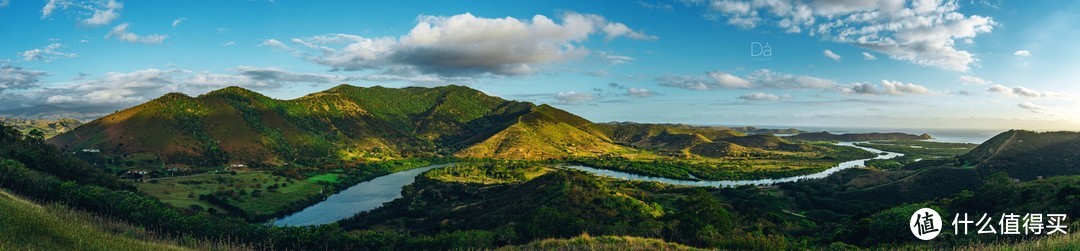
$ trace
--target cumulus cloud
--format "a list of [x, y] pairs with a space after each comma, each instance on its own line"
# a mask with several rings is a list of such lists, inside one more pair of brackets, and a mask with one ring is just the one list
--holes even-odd
[[841, 56], [835, 53], [830, 50], [827, 49], [823, 51], [823, 55], [827, 57], [836, 61], [840, 61], [841, 57]]
[[65, 53], [60, 51], [65, 45], [58, 43], [52, 43], [42, 48], [38, 48], [30, 50], [25, 51], [18, 54], [23, 58], [24, 61], [31, 61], [38, 60], [46, 62], [51, 62], [57, 59], [62, 58], [73, 58], [78, 55], [74, 53]]
[[1013, 53], [1015, 54], [1012, 55], [1023, 57], [1027, 57], [1031, 55], [1030, 51], [1026, 50], [1019, 50]]
[[0, 67], [0, 93], [2, 93], [6, 90], [17, 89], [27, 89], [40, 86], [40, 78], [46, 74], [46, 72], [25, 69], [21, 67], [6, 65]]
[[756, 92], [754, 93], [750, 93], [739, 96], [738, 99], [746, 100], [751, 101], [775, 101], [786, 100], [791, 99], [791, 96], [786, 94], [782, 95], [778, 95], [761, 92]]
[[882, 80], [881, 84], [884, 89], [884, 93], [890, 95], [896, 96], [900, 96], [909, 94], [920, 95], [932, 94], [932, 92], [927, 88], [923, 86], [911, 83], [905, 83], [898, 81]]
[[726, 88], [747, 88], [752, 87], [752, 84], [747, 80], [737, 76], [728, 73], [717, 71], [711, 71], [706, 73], [708, 77], [710, 77], [714, 81], [715, 87]]
[[656, 93], [652, 91], [646, 89], [640, 88], [636, 88], [633, 87], [626, 89], [626, 93], [623, 95], [628, 96], [629, 96], [641, 98], [651, 97], [656, 95]]
[[979, 34], [991, 32], [996, 23], [989, 17], [960, 14], [958, 1], [952, 0], [906, 1], [902, 0], [880, 1], [820, 1], [774, 0], [743, 1], [717, 0], [708, 5], [710, 19], [720, 19], [721, 15], [727, 18], [727, 23], [750, 30], [762, 24], [772, 24], [788, 33], [806, 32], [810, 35], [838, 42], [850, 44], [879, 52], [898, 60], [955, 71], [967, 71], [977, 59], [973, 53], [955, 47], [956, 40], [971, 41]]
[[[562, 14], [560, 23], [542, 15], [536, 15], [527, 21], [511, 17], [499, 18], [482, 18], [468, 13], [451, 16], [420, 16], [415, 26], [406, 34], [400, 37], [380, 37], [372, 38], [346, 34], [333, 34], [291, 39], [292, 43], [299, 45], [298, 54], [306, 60], [345, 71], [378, 70], [388, 67], [408, 67], [424, 74], [447, 76], [519, 75], [535, 73], [541, 65], [567, 61], [585, 56], [589, 51], [580, 44], [598, 33], [608, 39], [624, 37], [631, 39], [647, 40], [656, 38], [631, 29], [624, 24], [609, 21], [599, 15], [572, 13]], [[276, 48], [285, 48], [276, 43], [272, 44], [268, 39], [266, 45]], [[626, 62], [628, 58], [612, 58]]]
[[79, 22], [84, 25], [95, 26], [107, 25], [120, 17], [120, 12], [124, 7], [123, 3], [114, 0], [84, 1], [58, 0], [48, 0], [41, 10], [42, 14], [41, 19], [49, 18], [57, 10], [73, 10], [79, 17]]
[[574, 105], [578, 105], [587, 103], [596, 99], [596, 96], [591, 93], [580, 93], [572, 91], [567, 92], [561, 92], [557, 93], [554, 97], [555, 103], [560, 104]]
[[986, 90], [988, 91], [1001, 94], [1008, 97], [1014, 97], [1031, 98], [1035, 99], [1040, 98], [1063, 99], [1070, 98], [1073, 96], [1067, 93], [1053, 92], [1042, 92], [1024, 87], [1019, 87], [1019, 86], [1010, 88], [1006, 86], [998, 84], [995, 84]]
[[133, 43], [152, 44], [160, 44], [168, 37], [165, 35], [156, 34], [150, 35], [138, 35], [132, 32], [128, 31], [129, 23], [123, 23], [116, 26], [105, 36], [106, 39], [115, 38], [121, 41]]
[[991, 83], [991, 82], [980, 78], [975, 76], [966, 75], [962, 75], [959, 79], [958, 81], [965, 85], [983, 85]]
[[878, 59], [874, 55], [867, 52], [862, 52], [861, 54], [863, 55], [865, 60], [870, 61]]
[[112, 0], [110, 0], [101, 5], [102, 8], [92, 8], [93, 13], [90, 18], [84, 19], [82, 22], [87, 25], [93, 26], [97, 26], [104, 25], [108, 24], [119, 17], [119, 11], [123, 8], [123, 4]]

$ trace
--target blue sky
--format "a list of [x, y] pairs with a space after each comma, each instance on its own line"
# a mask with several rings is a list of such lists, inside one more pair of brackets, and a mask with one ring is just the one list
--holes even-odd
[[45, 104], [64, 106], [131, 106], [173, 91], [196, 95], [234, 84], [288, 100], [344, 83], [362, 86], [410, 86], [465, 85], [503, 98], [551, 104], [596, 121], [664, 122], [718, 125], [968, 128], [1080, 129], [1080, 47], [1075, 42], [1080, 36], [1080, 1], [797, 1], [775, 0], [737, 1], [559, 1], [537, 2], [479, 1], [466, 2], [376, 1], [142, 1], [0, 0], [0, 93], [0, 109]]

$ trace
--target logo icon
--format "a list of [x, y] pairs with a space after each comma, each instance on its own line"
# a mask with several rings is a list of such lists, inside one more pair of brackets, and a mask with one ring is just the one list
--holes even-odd
[[772, 53], [772, 48], [768, 43], [762, 44], [758, 42], [750, 42], [750, 57], [771, 57]]
[[942, 222], [940, 214], [934, 210], [929, 208], [921, 208], [914, 213], [911, 217], [908, 225], [911, 231], [915, 236], [917, 238], [921, 240], [930, 240], [936, 237], [940, 234], [942, 227]]

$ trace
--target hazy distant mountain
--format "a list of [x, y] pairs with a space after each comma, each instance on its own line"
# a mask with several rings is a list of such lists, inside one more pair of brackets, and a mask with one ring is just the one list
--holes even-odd
[[56, 120], [66, 118], [76, 119], [82, 121], [89, 121], [112, 113], [120, 109], [119, 107], [109, 106], [96, 106], [74, 107], [62, 107], [51, 105], [37, 105], [35, 106], [0, 110], [0, 117], [11, 118], [41, 120]]
[[34, 130], [41, 132], [44, 138], [49, 138], [64, 132], [70, 131], [80, 125], [80, 121], [74, 119], [68, 118], [53, 120], [23, 119], [0, 117], [0, 122], [6, 125], [14, 128], [27, 135]]
[[811, 133], [803, 133], [785, 137], [785, 138], [797, 140], [822, 141], [860, 141], [883, 140], [920, 140], [933, 139], [930, 135], [926, 134], [918, 135], [902, 133], [863, 133], [841, 134], [834, 134], [827, 132], [815, 132]]
[[291, 162], [314, 163], [329, 161], [410, 156], [454, 155], [466, 157], [544, 158], [575, 155], [596, 155], [623, 148], [610, 142], [603, 134], [589, 128], [589, 121], [550, 106], [505, 100], [462, 86], [390, 88], [342, 85], [292, 100], [276, 100], [239, 87], [229, 87], [195, 97], [173, 93], [98, 119], [51, 139], [50, 143], [63, 148], [98, 148], [104, 153], [150, 153], [159, 155], [166, 163], [217, 164], [231, 162], [259, 163], [273, 165]]

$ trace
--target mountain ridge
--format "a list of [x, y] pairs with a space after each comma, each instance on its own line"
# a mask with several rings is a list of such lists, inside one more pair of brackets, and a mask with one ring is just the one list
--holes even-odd
[[[467, 87], [452, 85], [428, 88], [420, 87], [392, 88], [380, 87], [360, 87], [343, 84], [329, 89], [289, 100], [279, 100], [239, 87], [227, 87], [194, 97], [180, 93], [172, 93], [98, 119], [49, 140], [51, 144], [70, 150], [93, 149], [115, 154], [150, 154], [168, 164], [214, 165], [234, 162], [271, 165], [280, 165], [291, 162], [316, 163], [339, 160], [380, 159], [407, 156], [515, 157], [540, 158], [602, 154], [624, 148], [614, 144], [588, 120], [551, 106], [501, 99]], [[528, 154], [511, 154], [507, 151], [484, 151], [476, 146], [500, 145], [524, 151]], [[546, 142], [548, 147], [529, 147], [522, 142]], [[509, 129], [538, 132], [534, 134], [503, 132]], [[536, 137], [561, 138], [568, 142], [546, 141]], [[502, 139], [490, 139], [501, 133]]]

